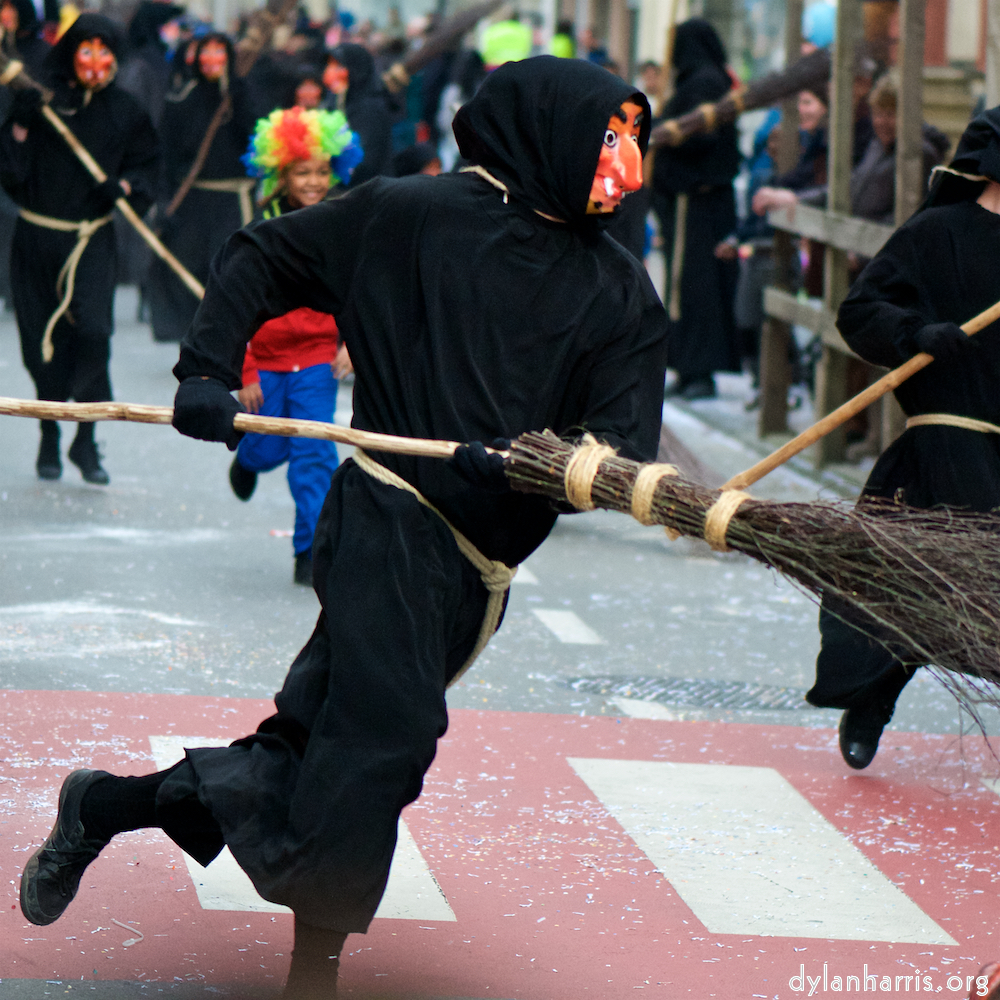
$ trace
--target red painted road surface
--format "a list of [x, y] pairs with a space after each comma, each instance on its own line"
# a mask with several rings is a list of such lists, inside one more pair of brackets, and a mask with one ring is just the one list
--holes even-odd
[[[949, 976], [965, 977], [1000, 954], [1000, 906], [997, 899], [1000, 797], [980, 782], [1000, 773], [981, 740], [888, 733], [875, 764], [865, 773], [847, 771], [830, 730], [456, 710], [421, 798], [403, 817], [456, 915], [456, 922], [378, 919], [368, 935], [350, 937], [341, 980], [345, 996], [485, 997], [577, 1000], [584, 995], [623, 999], [642, 989], [665, 997], [784, 998], [809, 995], [809, 981], [788, 983], [803, 968], [822, 996], [824, 962], [829, 993], [834, 975], [876, 974], [879, 992], [912, 992], [894, 979], [920, 971], [919, 991], [966, 998]], [[60, 781], [75, 767], [92, 766], [129, 774], [153, 771], [149, 735], [178, 733], [216, 740], [244, 736], [272, 709], [269, 702], [180, 696], [9, 691], [1, 693], [0, 858], [3, 880], [0, 977], [22, 979], [176, 981], [278, 987], [287, 969], [292, 927], [289, 915], [202, 910], [181, 852], [156, 830], [119, 837], [86, 873], [80, 894], [61, 920], [46, 929], [25, 923], [16, 904], [20, 869], [51, 827]], [[579, 777], [566, 757], [767, 767], [774, 769], [957, 944], [933, 945], [711, 933]]]

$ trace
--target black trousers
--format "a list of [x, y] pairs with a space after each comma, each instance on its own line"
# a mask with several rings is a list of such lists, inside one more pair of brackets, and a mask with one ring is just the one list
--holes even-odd
[[166, 778], [157, 796], [157, 820], [168, 835], [197, 860], [206, 865], [226, 843], [264, 898], [289, 906], [306, 924], [345, 933], [366, 931], [383, 893], [395, 844], [399, 812], [417, 797], [447, 723], [444, 689], [475, 646], [488, 597], [479, 574], [459, 551], [446, 524], [408, 493], [377, 482], [348, 460], [336, 473], [317, 528], [313, 549], [315, 586], [323, 608], [312, 637], [293, 663], [276, 701], [277, 714], [264, 722], [258, 732], [225, 748], [188, 749], [185, 764]]
[[24, 364], [34, 381], [39, 400], [99, 402], [112, 399], [109, 371], [115, 276], [115, 244], [112, 225], [105, 225], [93, 235], [78, 265], [74, 293], [69, 309], [58, 322], [53, 333], [53, 359], [47, 363], [42, 360], [41, 346], [45, 327], [61, 301], [56, 288], [59, 273], [76, 242], [75, 234], [44, 229], [19, 218], [16, 224], [11, 255], [11, 284]]

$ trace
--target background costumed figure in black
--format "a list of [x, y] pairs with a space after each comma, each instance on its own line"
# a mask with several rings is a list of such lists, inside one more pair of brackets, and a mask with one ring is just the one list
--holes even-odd
[[[165, 189], [162, 200], [169, 202], [179, 189], [193, 164], [210, 122], [227, 92], [232, 100], [231, 110], [214, 137], [199, 175], [172, 217], [161, 217], [161, 240], [203, 285], [207, 280], [212, 258], [231, 234], [253, 219], [253, 181], [247, 178], [240, 160], [257, 120], [268, 108], [257, 114], [245, 81], [234, 76], [234, 50], [227, 36], [211, 32], [198, 42], [193, 65], [193, 77], [178, 91], [167, 96], [160, 128], [164, 160]], [[190, 326], [199, 302], [168, 266], [157, 257], [150, 268], [147, 289], [154, 338], [159, 341], [179, 341]]]
[[[731, 123], [713, 131], [691, 137], [680, 146], [657, 148], [653, 168], [653, 207], [658, 218], [668, 274], [667, 303], [671, 327], [669, 365], [679, 375], [673, 391], [692, 399], [715, 395], [714, 371], [738, 371], [740, 364], [733, 309], [738, 270], [737, 261], [716, 258], [715, 249], [735, 228], [737, 220], [733, 183], [740, 165], [736, 126]], [[709, 22], [695, 18], [678, 25], [672, 58], [676, 74], [675, 92], [663, 109], [663, 118], [677, 118], [704, 103], [716, 102], [732, 88], [723, 45]]]
[[[0, 130], [0, 182], [19, 207], [11, 258], [11, 282], [24, 363], [34, 380], [39, 400], [94, 402], [111, 400], [109, 368], [115, 274], [115, 244], [111, 222], [114, 201], [124, 193], [140, 214], [151, 204], [155, 188], [158, 155], [156, 135], [148, 115], [114, 81], [115, 57], [121, 41], [115, 23], [98, 14], [84, 14], [78, 18], [44, 59], [43, 80], [54, 92], [52, 106], [109, 176], [99, 186], [40, 112], [38, 90], [17, 91], [11, 113]], [[108, 476], [100, 464], [91, 423], [80, 423], [69, 456], [90, 483], [107, 484]], [[61, 476], [58, 423], [44, 420], [37, 470], [43, 480]]]
[[630, 155], [637, 173], [649, 130], [647, 101], [627, 84], [589, 63], [545, 56], [500, 67], [456, 118], [455, 133], [475, 172], [376, 180], [333, 200], [261, 223], [234, 235], [214, 262], [205, 298], [181, 350], [174, 424], [190, 436], [236, 444], [233, 398], [247, 339], [264, 320], [303, 306], [334, 314], [357, 371], [353, 426], [404, 435], [472, 441], [450, 461], [358, 452], [336, 472], [317, 527], [313, 550], [315, 587], [324, 610], [276, 698], [277, 713], [228, 749], [193, 749], [171, 770], [135, 779], [82, 770], [66, 778], [56, 830], [26, 867], [21, 908], [35, 923], [51, 923], [66, 909], [86, 865], [116, 831], [156, 825], [206, 865], [226, 843], [263, 896], [293, 908], [296, 939], [287, 995], [328, 998], [344, 936], [367, 929], [385, 888], [401, 808], [416, 798], [447, 724], [445, 689], [498, 626], [512, 572], [549, 534], [558, 512], [544, 499], [510, 490], [499, 459], [478, 443], [547, 427], [575, 437], [584, 429], [631, 457], [649, 461], [657, 451], [665, 364], [666, 319], [642, 265], [603, 232], [601, 212], [618, 205], [629, 183], [602, 172], [607, 158]]
[[346, 116], [350, 127], [357, 135], [359, 143], [364, 151], [364, 159], [354, 172], [349, 187], [356, 187], [370, 179], [388, 173], [392, 152], [391, 112], [388, 95], [376, 73], [374, 57], [364, 46], [343, 42], [331, 51], [329, 64], [324, 74], [324, 81], [331, 92], [325, 103], [330, 110], [341, 109]]
[[[970, 339], [957, 326], [997, 301], [1000, 284], [995, 263], [1000, 254], [1000, 107], [975, 118], [963, 135], [949, 170], [939, 172], [923, 208], [896, 232], [862, 272], [839, 310], [838, 327], [851, 348], [866, 361], [892, 369], [922, 350], [934, 356], [934, 362], [902, 384], [894, 392], [908, 419], [907, 429], [878, 459], [861, 496], [885, 498], [920, 508], [950, 507], [985, 512], [1000, 507], [1000, 341], [996, 323]], [[865, 768], [874, 757], [883, 728], [890, 721], [898, 695], [920, 664], [899, 662], [887, 649], [856, 628], [843, 610], [826, 601], [820, 615], [821, 644], [815, 685], [806, 696], [812, 705], [846, 709], [840, 724], [840, 747], [845, 760], [853, 768]]]

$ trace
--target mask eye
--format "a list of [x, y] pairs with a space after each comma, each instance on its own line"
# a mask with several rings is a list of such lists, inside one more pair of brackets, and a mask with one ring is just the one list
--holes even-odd
[[618, 144], [619, 136], [614, 130], [609, 128], [606, 131], [604, 135], [604, 145], [610, 148], [614, 148]]

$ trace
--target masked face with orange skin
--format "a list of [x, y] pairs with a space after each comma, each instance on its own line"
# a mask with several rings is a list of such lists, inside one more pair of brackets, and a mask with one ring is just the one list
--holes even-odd
[[331, 57], [323, 73], [323, 83], [331, 92], [338, 95], [346, 92], [349, 84], [349, 70]]
[[5, 2], [0, 9], [0, 27], [6, 32], [12, 34], [16, 33], [19, 27], [19, 16], [16, 8], [11, 2]]
[[587, 214], [604, 214], [612, 212], [619, 206], [625, 194], [639, 190], [642, 186], [642, 154], [638, 144], [644, 111], [640, 106], [632, 102], [625, 102], [619, 110], [612, 115], [605, 132], [597, 168], [588, 201]]
[[297, 86], [295, 93], [295, 104], [300, 107], [307, 109], [314, 109], [318, 107], [322, 96], [322, 89], [316, 81], [311, 79], [306, 79]]
[[95, 37], [81, 42], [74, 55], [74, 68], [77, 79], [85, 89], [99, 89], [109, 83], [116, 67], [115, 56], [100, 37]]
[[227, 67], [228, 59], [228, 51], [223, 42], [213, 39], [209, 39], [202, 46], [198, 54], [198, 62], [201, 75], [208, 81], [217, 81], [222, 77]]

